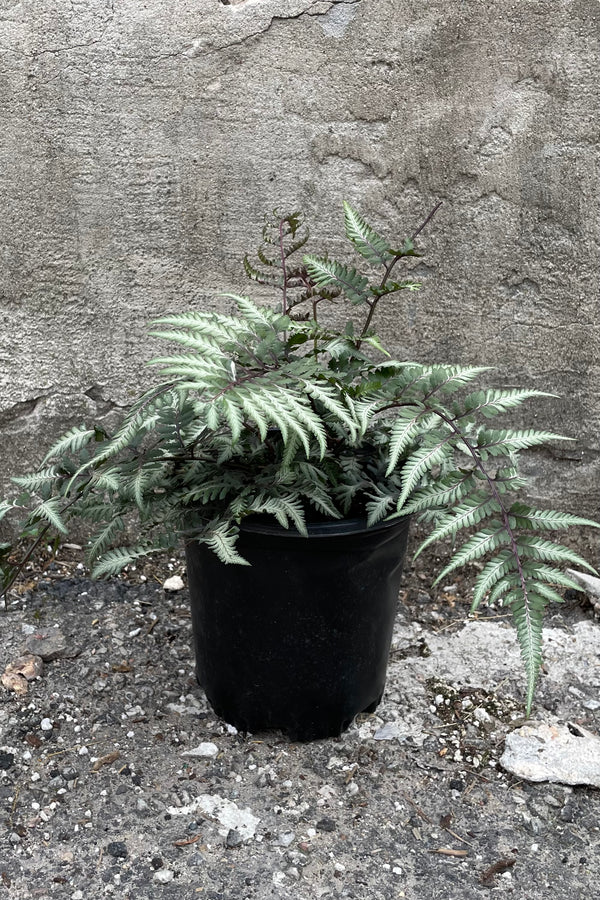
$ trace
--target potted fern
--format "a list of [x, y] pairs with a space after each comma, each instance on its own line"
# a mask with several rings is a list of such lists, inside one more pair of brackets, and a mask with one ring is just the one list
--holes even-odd
[[[490, 420], [542, 394], [528, 389], [481, 389], [472, 385], [487, 369], [441, 364], [418, 364], [389, 357], [372, 327], [376, 312], [393, 294], [419, 289], [414, 279], [393, 277], [399, 263], [418, 255], [414, 243], [435, 209], [412, 237], [394, 248], [346, 202], [345, 234], [361, 261], [361, 269], [324, 256], [305, 254], [308, 232], [299, 213], [268, 219], [256, 260], [244, 259], [247, 276], [280, 296], [276, 306], [254, 303], [245, 296], [229, 295], [231, 314], [187, 310], [155, 321], [152, 336], [176, 345], [177, 351], [151, 360], [163, 375], [135, 402], [113, 435], [98, 427], [75, 426], [50, 449], [37, 472], [12, 479], [24, 493], [0, 502], [0, 517], [20, 513], [23, 533], [38, 532], [33, 546], [51, 533], [64, 535], [74, 518], [93, 524], [88, 550], [93, 576], [112, 576], [137, 559], [185, 541], [195, 634], [198, 676], [217, 712], [242, 729], [280, 727], [303, 739], [339, 733], [359, 711], [375, 708], [381, 698], [409, 518], [419, 516], [431, 523], [431, 533], [422, 546], [467, 532], [437, 582], [459, 567], [478, 563], [472, 610], [487, 598], [512, 610], [527, 675], [526, 709], [529, 713], [540, 668], [542, 615], [547, 602], [560, 601], [560, 587], [580, 589], [560, 568], [565, 562], [592, 569], [583, 559], [547, 535], [571, 525], [596, 524], [580, 517], [534, 507], [520, 497], [526, 482], [517, 469], [519, 452], [564, 437], [541, 430], [490, 427]], [[9, 589], [22, 566], [4, 563], [4, 590]], [[132, 533], [131, 512], [137, 516], [140, 541], [123, 545], [123, 537]]]

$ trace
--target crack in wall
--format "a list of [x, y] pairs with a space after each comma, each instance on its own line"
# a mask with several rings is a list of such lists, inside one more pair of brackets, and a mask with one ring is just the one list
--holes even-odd
[[69, 52], [80, 49], [85, 49], [94, 46], [103, 42], [109, 29], [113, 22], [114, 18], [114, 7], [111, 3], [110, 10], [111, 14], [109, 18], [103, 17], [104, 27], [99, 37], [93, 39], [86, 42], [54, 48], [45, 48], [33, 49], [29, 51], [4, 46], [0, 46], [0, 52], [9, 53], [31, 60], [35, 60], [44, 55], [51, 54], [56, 55]]
[[298, 20], [306, 16], [314, 17], [327, 15], [335, 7], [356, 5], [363, 0], [314, 0], [308, 6], [299, 12], [288, 15], [271, 15], [265, 25], [237, 40], [217, 45], [207, 45], [202, 38], [193, 40], [190, 47], [184, 51], [184, 55], [190, 58], [194, 58], [206, 51], [217, 52], [238, 46], [242, 46], [254, 38], [267, 34], [274, 25], [284, 22]]
[[46, 398], [48, 394], [43, 394], [25, 401], [18, 402], [0, 413], [0, 427], [4, 427], [23, 418], [33, 415]]

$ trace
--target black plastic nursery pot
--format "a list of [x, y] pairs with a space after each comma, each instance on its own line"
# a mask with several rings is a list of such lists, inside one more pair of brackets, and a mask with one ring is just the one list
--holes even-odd
[[284, 730], [292, 740], [309, 740], [340, 735], [359, 713], [374, 711], [382, 697], [408, 533], [409, 519], [397, 519], [368, 528], [363, 520], [328, 521], [310, 525], [308, 538], [260, 519], [243, 523], [237, 549], [251, 566], [225, 565], [206, 546], [192, 541], [186, 551], [198, 680], [217, 714], [241, 731]]

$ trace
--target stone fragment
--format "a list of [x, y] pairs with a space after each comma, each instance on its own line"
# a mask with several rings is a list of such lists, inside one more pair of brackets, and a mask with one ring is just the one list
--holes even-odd
[[244, 841], [254, 838], [260, 819], [252, 814], [251, 810], [239, 808], [233, 801], [215, 795], [203, 794], [197, 797], [190, 803], [184, 806], [167, 808], [167, 812], [172, 816], [182, 816], [191, 817], [200, 812], [204, 814], [209, 818], [216, 819], [222, 827], [220, 832], [225, 838], [231, 829], [237, 830]]
[[332, 832], [336, 830], [336, 821], [329, 817], [325, 817], [317, 822], [316, 827], [318, 831], [327, 832]]
[[567, 569], [566, 574], [580, 585], [585, 590], [588, 595], [597, 600], [600, 600], [600, 578], [591, 575], [586, 573], [571, 569]]
[[185, 757], [213, 758], [217, 756], [219, 752], [218, 746], [211, 742], [203, 742], [196, 747], [185, 751], [181, 755]]
[[284, 847], [288, 847], [294, 842], [295, 838], [295, 832], [291, 831], [287, 832], [283, 832], [279, 833], [277, 840], [277, 845]]
[[7, 770], [11, 768], [14, 764], [15, 758], [14, 754], [9, 752], [1, 751], [0, 754], [0, 770]]
[[19, 674], [4, 672], [0, 678], [2, 685], [8, 690], [10, 690], [20, 696], [25, 696], [28, 691], [28, 683], [25, 677]]
[[27, 653], [12, 662], [9, 667], [13, 671], [24, 676], [29, 681], [41, 676], [43, 673], [43, 659], [38, 655]]
[[44, 631], [37, 631], [27, 637], [25, 646], [28, 651], [40, 657], [47, 662], [69, 655], [67, 638], [56, 628], [52, 628]]
[[390, 740], [407, 737], [407, 733], [402, 731], [396, 722], [387, 722], [376, 731], [372, 737], [376, 740]]
[[184, 589], [184, 583], [181, 577], [177, 575], [175, 575], [166, 579], [163, 585], [163, 589], [168, 592], [176, 592]]
[[600, 738], [578, 725], [571, 723], [564, 725], [533, 722], [519, 728], [507, 735], [504, 752], [499, 762], [503, 768], [520, 778], [534, 782], [541, 782], [545, 781], [570, 785], [583, 784], [600, 787]]
[[172, 881], [174, 877], [174, 871], [169, 869], [161, 868], [156, 871], [153, 876], [153, 881], [162, 884], [166, 884]]
[[29, 653], [19, 657], [12, 662], [8, 664], [1, 678], [3, 686], [22, 696], [28, 693], [27, 682], [42, 675], [43, 669], [43, 662], [40, 656]]
[[108, 844], [106, 848], [106, 852], [111, 856], [118, 859], [124, 859], [128, 857], [128, 852], [125, 843], [122, 841], [116, 841]]
[[182, 715], [197, 715], [205, 710], [205, 706], [202, 705], [195, 696], [188, 694], [179, 697], [179, 703], [171, 702], [167, 704], [167, 709], [172, 712]]
[[238, 830], [236, 829], [230, 829], [227, 834], [225, 844], [226, 848], [230, 849], [234, 849], [240, 847], [243, 843], [243, 839]]

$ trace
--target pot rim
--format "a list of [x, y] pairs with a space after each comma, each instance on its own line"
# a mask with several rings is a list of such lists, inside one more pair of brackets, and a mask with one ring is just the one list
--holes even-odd
[[244, 533], [276, 536], [286, 538], [300, 538], [305, 539], [335, 537], [349, 535], [369, 533], [370, 534], [408, 524], [408, 516], [400, 517], [381, 521], [371, 526], [367, 526], [367, 518], [334, 519], [317, 522], [307, 523], [308, 536], [302, 535], [292, 526], [287, 529], [275, 522], [251, 516], [240, 522], [240, 531]]

